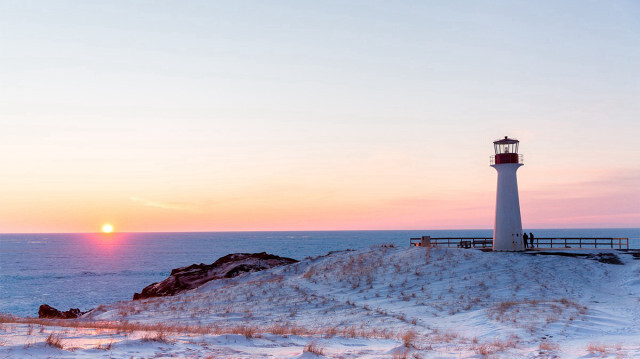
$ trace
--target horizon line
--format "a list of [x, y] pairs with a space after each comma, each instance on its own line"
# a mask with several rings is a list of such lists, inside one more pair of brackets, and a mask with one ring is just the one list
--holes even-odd
[[[451, 228], [447, 229], [342, 229], [302, 230], [219, 230], [197, 231], [115, 231], [111, 233], [95, 232], [0, 232], [0, 235], [27, 234], [94, 234], [106, 236], [120, 234], [159, 233], [248, 233], [271, 232], [317, 232], [359, 232], [374, 231], [378, 232], [409, 231], [493, 231], [493, 228], [480, 228], [460, 229]], [[640, 227], [577, 227], [555, 228], [531, 227], [526, 230], [582, 230], [605, 229], [616, 230], [633, 229], [640, 230]]]

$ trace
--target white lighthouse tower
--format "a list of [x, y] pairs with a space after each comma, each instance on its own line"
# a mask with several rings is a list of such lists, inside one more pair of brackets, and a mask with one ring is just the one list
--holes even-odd
[[491, 156], [491, 166], [498, 171], [496, 206], [493, 240], [493, 251], [515, 251], [524, 250], [522, 234], [522, 226], [518, 192], [516, 170], [523, 165], [522, 155], [518, 154], [519, 141], [505, 136], [504, 139], [494, 141], [495, 156]]

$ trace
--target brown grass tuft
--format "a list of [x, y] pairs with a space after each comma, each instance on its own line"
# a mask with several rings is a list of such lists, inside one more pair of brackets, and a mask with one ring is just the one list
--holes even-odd
[[168, 335], [165, 331], [157, 331], [159, 332], [145, 334], [141, 339], [141, 341], [146, 342], [172, 343], [171, 342], [171, 340]]
[[401, 338], [403, 342], [404, 346], [408, 348], [415, 347], [414, 342], [417, 336], [416, 332], [412, 330], [409, 330], [402, 335]]
[[557, 343], [553, 343], [546, 341], [542, 341], [544, 342], [539, 343], [539, 350], [554, 351], [559, 349], [559, 345]]
[[256, 336], [256, 332], [257, 332], [256, 328], [252, 326], [243, 326], [239, 328], [239, 334], [243, 335], [247, 338], [252, 338]]
[[400, 350], [398, 350], [394, 352], [392, 358], [395, 359], [407, 359], [409, 358], [410, 350], [409, 348], [403, 348]]
[[63, 345], [61, 334], [57, 333], [50, 333], [48, 337], [46, 338], [45, 342], [48, 346], [59, 349], [64, 349], [64, 343]]
[[598, 353], [603, 354], [601, 353], [606, 353], [607, 349], [604, 345], [600, 344], [592, 343], [590, 343], [587, 348], [587, 350], [590, 354], [594, 354]]
[[324, 348], [319, 345], [316, 341], [312, 341], [304, 348], [303, 353], [305, 352], [309, 352], [317, 355], [324, 356]]
[[112, 349], [113, 345], [113, 340], [106, 344], [102, 344], [100, 341], [98, 344], [95, 348], [95, 349], [100, 350], [110, 351]]
[[[237, 334], [244, 335], [249, 338], [257, 337], [262, 333], [272, 333], [278, 335], [318, 336], [319, 335], [339, 336], [351, 338], [357, 337], [370, 338], [399, 339], [403, 335], [389, 330], [376, 328], [370, 329], [359, 328], [355, 326], [332, 326], [321, 328], [312, 328], [298, 326], [292, 323], [284, 323], [268, 326], [258, 326], [236, 325], [221, 326], [213, 324], [207, 325], [164, 323], [138, 323], [126, 321], [66, 320], [30, 318], [24, 318], [0, 314], [0, 324], [4, 323], [35, 324], [42, 326], [51, 326], [69, 328], [80, 328], [95, 329], [103, 331], [112, 331], [129, 335], [135, 332], [143, 332], [148, 333], [147, 340], [154, 340], [151, 338], [157, 338], [161, 340], [171, 334], [189, 334], [208, 335]], [[162, 333], [156, 336], [151, 333]]]

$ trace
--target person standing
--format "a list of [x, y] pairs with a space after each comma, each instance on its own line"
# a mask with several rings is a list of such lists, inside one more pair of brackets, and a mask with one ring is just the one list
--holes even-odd
[[524, 248], [527, 249], [528, 247], [528, 236], [526, 232], [523, 235]]
[[529, 235], [530, 247], [533, 248], [534, 246], [534, 236], [532, 232], [530, 232]]

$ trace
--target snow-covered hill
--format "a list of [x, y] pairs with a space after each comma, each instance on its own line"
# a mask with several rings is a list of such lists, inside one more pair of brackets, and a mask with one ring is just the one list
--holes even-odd
[[[252, 358], [259, 357], [300, 357], [373, 358], [386, 357], [407, 358], [500, 356], [507, 357], [640, 357], [640, 261], [625, 253], [615, 252], [624, 265], [602, 263], [593, 259], [522, 253], [496, 253], [465, 249], [396, 248], [391, 246], [379, 246], [364, 250], [339, 252], [264, 271], [211, 282], [182, 295], [102, 305], [77, 321], [50, 321], [4, 318], [0, 331], [0, 357], [49, 356], [58, 357], [151, 357], [155, 356]], [[57, 338], [63, 349], [56, 348]]]

